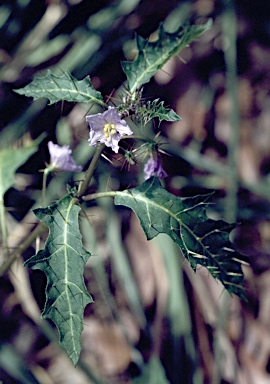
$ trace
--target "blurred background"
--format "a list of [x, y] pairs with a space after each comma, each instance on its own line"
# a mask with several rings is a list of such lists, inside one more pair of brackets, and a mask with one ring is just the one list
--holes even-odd
[[[213, 19], [213, 27], [166, 64], [143, 89], [143, 97], [152, 100], [158, 97], [183, 118], [176, 123], [155, 122], [142, 129], [154, 135], [161, 131], [159, 139], [163, 165], [168, 175], [164, 182], [167, 189], [179, 197], [214, 192], [209, 217], [239, 223], [230, 238], [249, 263], [243, 266], [248, 302], [229, 296], [204, 268], [199, 268], [195, 275], [170, 239], [161, 235], [147, 243], [136, 217], [130, 211], [105, 201], [88, 204], [85, 208], [92, 225], [82, 218], [81, 225], [85, 245], [92, 255], [85, 269], [86, 286], [96, 302], [86, 308], [82, 339], [83, 349], [80, 362], [75, 369], [38, 319], [45, 302], [44, 292], [46, 280], [42, 272], [25, 270], [20, 259], [0, 279], [0, 380], [5, 383], [75, 384], [79, 383], [266, 384], [270, 383], [270, 207], [269, 203], [270, 179], [270, 2], [262, 0], [196, 0], [190, 1], [162, 0], [46, 0], [5, 0], [0, 2], [0, 148], [19, 148], [42, 135], [38, 151], [16, 172], [14, 185], [5, 195], [10, 248], [15, 248], [34, 228], [36, 219], [30, 210], [40, 205], [42, 171], [49, 160], [47, 141], [70, 145], [77, 163], [87, 167], [94, 150], [87, 145], [88, 133], [85, 114], [100, 112], [99, 108], [65, 102], [49, 106], [44, 98], [35, 102], [12, 91], [26, 85], [36, 76], [44, 76], [48, 68], [57, 76], [68, 70], [79, 80], [90, 74], [93, 86], [114, 103], [123, 96], [125, 79], [120, 60], [133, 60], [136, 56], [135, 33], [155, 41], [159, 24], [163, 22], [167, 31], [173, 32], [186, 20], [198, 23]], [[143, 179], [141, 158], [135, 165], [127, 165], [123, 152], [116, 155], [107, 150], [97, 169], [89, 191], [125, 188], [138, 185]], [[71, 183], [79, 176], [59, 173], [49, 181], [46, 197], [48, 205], [65, 194], [67, 181]], [[24, 261], [36, 252], [34, 243], [23, 254]], [[126, 149], [133, 150], [137, 144], [127, 140]], [[40, 240], [40, 249], [44, 246], [45, 235]]]

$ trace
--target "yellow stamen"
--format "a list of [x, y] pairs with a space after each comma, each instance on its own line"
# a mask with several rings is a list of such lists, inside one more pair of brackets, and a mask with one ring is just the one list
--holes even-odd
[[115, 134], [116, 132], [115, 125], [110, 123], [107, 123], [105, 124], [103, 129], [105, 138], [109, 141], [111, 140], [111, 135]]

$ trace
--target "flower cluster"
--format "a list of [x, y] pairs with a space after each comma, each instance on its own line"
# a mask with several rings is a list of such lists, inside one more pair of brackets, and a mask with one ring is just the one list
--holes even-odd
[[109, 106], [107, 111], [103, 113], [99, 113], [94, 115], [86, 116], [86, 120], [89, 124], [90, 131], [89, 146], [96, 146], [98, 142], [103, 143], [108, 147], [111, 147], [114, 152], [118, 153], [119, 148], [118, 144], [121, 138], [125, 135], [132, 135], [133, 133], [129, 126], [127, 124], [125, 120], [122, 120], [116, 108]]
[[50, 155], [51, 161], [49, 167], [48, 166], [49, 171], [59, 171], [80, 172], [82, 169], [82, 167], [77, 165], [71, 155], [72, 152], [70, 148], [66, 145], [62, 146], [62, 147], [50, 141], [48, 144], [48, 147]]
[[144, 167], [145, 179], [146, 180], [152, 176], [155, 175], [159, 178], [164, 178], [168, 176], [166, 172], [161, 165], [159, 158], [157, 157], [150, 156], [149, 160], [147, 162]]

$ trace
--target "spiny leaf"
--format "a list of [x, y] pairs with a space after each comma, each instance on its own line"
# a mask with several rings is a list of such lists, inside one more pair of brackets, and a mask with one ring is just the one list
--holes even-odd
[[16, 93], [30, 97], [32, 97], [36, 100], [44, 97], [49, 99], [51, 105], [52, 104], [64, 100], [72, 102], [92, 102], [104, 105], [102, 98], [101, 93], [95, 90], [92, 85], [89, 76], [87, 76], [82, 80], [78, 81], [68, 72], [66, 72], [61, 76], [54, 75], [49, 69], [44, 77], [35, 77], [32, 82], [23, 88], [15, 90]]
[[181, 120], [181, 117], [176, 114], [172, 109], [164, 107], [164, 101], [160, 102], [159, 103], [159, 99], [156, 99], [151, 102], [152, 101], [149, 101], [140, 108], [139, 107], [138, 113], [144, 121], [144, 124], [146, 124], [151, 120], [156, 117], [158, 118], [160, 122], [164, 120], [173, 122]]
[[210, 19], [205, 25], [186, 25], [179, 28], [175, 33], [170, 33], [165, 31], [162, 24], [159, 26], [158, 33], [158, 37], [157, 41], [151, 42], [137, 35], [137, 42], [138, 54], [135, 60], [132, 62], [125, 61], [121, 63], [123, 70], [127, 76], [129, 89], [131, 93], [133, 93], [150, 80], [153, 75], [173, 56], [177, 54], [186, 46], [199, 36], [203, 32], [211, 27], [212, 23]]
[[84, 266], [91, 254], [85, 250], [82, 244], [78, 221], [78, 215], [80, 208], [72, 203], [72, 199], [71, 195], [67, 195], [58, 202], [46, 208], [41, 208], [34, 210], [36, 216], [49, 227], [49, 234], [44, 249], [40, 251], [25, 262], [25, 266], [44, 271], [47, 277], [46, 298], [46, 303], [41, 317], [51, 319], [57, 326], [60, 336], [60, 343], [66, 351], [75, 365], [78, 361], [81, 349], [81, 334], [83, 327], [83, 313], [85, 306], [93, 301], [87, 291], [84, 283], [83, 274]]
[[228, 291], [236, 294], [245, 300], [245, 294], [243, 286], [244, 282], [244, 278], [241, 266], [241, 255], [234, 249], [232, 244], [229, 239], [229, 235], [235, 225], [227, 223], [221, 220], [216, 221], [208, 218], [205, 212], [208, 204], [209, 195], [184, 198], [179, 198], [166, 191], [160, 184], [157, 178], [151, 178], [137, 188], [127, 190], [121, 193], [117, 193], [115, 200], [115, 205], [123, 205], [131, 208], [139, 218], [142, 227], [148, 239], [151, 239], [161, 233], [166, 233], [178, 244], [194, 271], [195, 271], [198, 264], [206, 267], [213, 277], [220, 280]]

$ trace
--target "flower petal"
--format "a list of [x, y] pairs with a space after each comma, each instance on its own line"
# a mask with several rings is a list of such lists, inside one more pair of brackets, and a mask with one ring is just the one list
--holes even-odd
[[89, 136], [89, 145], [93, 146], [97, 145], [97, 142], [104, 143], [107, 147], [111, 147], [114, 152], [118, 153], [119, 148], [118, 144], [122, 136], [126, 135], [130, 135], [134, 134], [124, 119], [123, 121], [116, 108], [109, 106], [107, 111], [90, 116], [86, 116], [86, 120], [89, 124], [90, 131]]
[[118, 153], [119, 149], [119, 147], [118, 143], [120, 139], [120, 136], [119, 138], [114, 136], [116, 136], [115, 134], [112, 138], [111, 142], [111, 146], [112, 150], [116, 153]]
[[103, 142], [101, 141], [104, 137], [104, 133], [94, 131], [93, 129], [91, 132], [90, 130], [89, 136], [89, 140], [88, 138], [89, 144], [89, 146], [96, 146], [98, 142]]
[[99, 130], [103, 130], [105, 123], [106, 125], [106, 120], [104, 119], [103, 114], [98, 113], [98, 114], [87, 116], [86, 115], [86, 120], [89, 124], [92, 130], [98, 131]]
[[161, 165], [160, 161], [158, 157], [155, 158], [151, 156], [147, 162], [144, 167], [145, 179], [146, 180], [154, 175], [155, 175], [159, 178], [164, 178], [168, 176], [166, 172]]
[[55, 171], [63, 171], [78, 172], [82, 170], [82, 167], [77, 165], [71, 155], [72, 152], [68, 145], [61, 146], [63, 147], [57, 145], [50, 141], [48, 144], [48, 147], [51, 159], [51, 169]]
[[114, 107], [109, 106], [107, 111], [104, 112], [104, 118], [105, 118], [107, 123], [110, 123], [115, 124], [122, 120], [121, 119], [119, 114], [116, 108]]
[[128, 136], [133, 134], [133, 132], [127, 124], [125, 121], [126, 125], [120, 124], [121, 123], [116, 123], [115, 126], [116, 130], [122, 135], [120, 136], [128, 135]]

